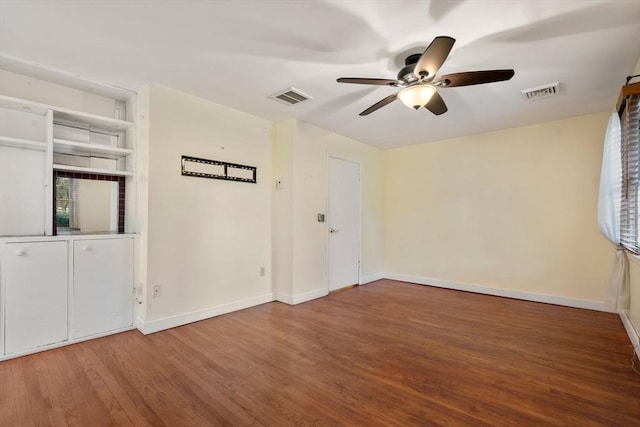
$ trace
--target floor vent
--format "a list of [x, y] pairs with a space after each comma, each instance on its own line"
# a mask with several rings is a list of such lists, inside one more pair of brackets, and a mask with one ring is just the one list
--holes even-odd
[[528, 89], [521, 91], [525, 99], [530, 100], [535, 100], [549, 97], [554, 96], [558, 94], [558, 90], [559, 82], [554, 82], [546, 85]]
[[288, 105], [294, 105], [314, 98], [292, 87], [290, 87], [269, 96], [270, 98]]

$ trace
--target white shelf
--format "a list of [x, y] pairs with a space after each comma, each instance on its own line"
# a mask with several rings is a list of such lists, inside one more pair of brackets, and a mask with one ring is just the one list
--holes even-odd
[[112, 159], [117, 159], [125, 157], [132, 154], [133, 150], [129, 149], [112, 147], [104, 145], [86, 143], [54, 138], [53, 140], [54, 152], [63, 154], [92, 156], [96, 157]]
[[79, 112], [72, 110], [56, 107], [51, 107], [54, 111], [54, 119], [59, 119], [85, 123], [99, 128], [112, 130], [123, 131], [128, 129], [134, 126], [132, 122], [87, 113]]
[[5, 146], [14, 148], [18, 148], [34, 150], [41, 151], [46, 151], [47, 147], [47, 143], [38, 141], [4, 136], [0, 135], [0, 146]]
[[53, 164], [53, 170], [60, 170], [64, 171], [85, 173], [106, 175], [119, 176], [133, 176], [134, 172], [104, 169], [100, 169], [94, 168], [73, 166], [58, 164]]
[[98, 115], [76, 111], [62, 107], [54, 106], [11, 97], [0, 94], [0, 107], [15, 109], [45, 115], [48, 110], [54, 110], [54, 118], [66, 120], [77, 121], [91, 125], [99, 128], [123, 131], [133, 127], [133, 122], [126, 121]]
[[11, 109], [38, 114], [44, 116], [50, 108], [46, 105], [24, 100], [7, 96], [0, 95], [0, 107]]

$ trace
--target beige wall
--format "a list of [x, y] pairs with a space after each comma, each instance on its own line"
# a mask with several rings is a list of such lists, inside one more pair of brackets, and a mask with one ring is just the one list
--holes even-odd
[[600, 304], [603, 300], [614, 249], [599, 233], [596, 222], [597, 199], [603, 140], [609, 113], [601, 113], [558, 121], [385, 151], [384, 255], [387, 272], [458, 283], [580, 300]]
[[[148, 104], [148, 180], [141, 178], [141, 185], [148, 184], [148, 220], [146, 236], [147, 256], [146, 310], [142, 311], [147, 322], [262, 297], [271, 298], [271, 123], [267, 121], [165, 87], [150, 85]], [[180, 162], [181, 154], [248, 165], [257, 167], [257, 184], [181, 176]], [[154, 298], [150, 295], [153, 285], [162, 285], [162, 296]], [[266, 267], [266, 276], [260, 277], [260, 267]], [[145, 115], [141, 104], [140, 114]]]
[[328, 291], [327, 250], [328, 241], [327, 223], [318, 223], [317, 213], [327, 213], [328, 187], [328, 159], [330, 155], [359, 162], [362, 169], [362, 210], [361, 279], [366, 282], [371, 276], [382, 272], [383, 267], [382, 222], [382, 166], [382, 151], [298, 120], [291, 120], [274, 125], [276, 167], [273, 179], [282, 181], [282, 189], [274, 191], [274, 248], [275, 287], [279, 299], [286, 302], [297, 302], [322, 295]]

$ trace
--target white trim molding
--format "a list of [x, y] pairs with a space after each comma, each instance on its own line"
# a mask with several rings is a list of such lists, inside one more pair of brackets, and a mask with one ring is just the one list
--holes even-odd
[[135, 325], [112, 330], [80, 338], [69, 339], [62, 342], [42, 346], [37, 348], [11, 354], [0, 356], [0, 362], [11, 359], [48, 350], [62, 347], [107, 336], [136, 329]]
[[465, 283], [454, 282], [431, 278], [393, 273], [388, 273], [383, 276], [388, 279], [430, 286], [471, 292], [490, 295], [551, 304], [614, 313], [616, 312], [606, 308], [604, 302], [599, 301], [585, 300], [552, 295], [507, 289], [490, 287], [481, 285]]
[[377, 273], [366, 276], [361, 276], [359, 284], [361, 285], [369, 283], [386, 278], [386, 275], [383, 273]]
[[638, 357], [640, 357], [640, 338], [635, 330], [631, 321], [626, 311], [622, 310], [619, 313], [621, 319], [626, 331]]
[[222, 304], [207, 308], [154, 320], [146, 320], [138, 318], [136, 327], [145, 335], [167, 329], [225, 314], [247, 308], [274, 301], [275, 297], [274, 292], [265, 294], [245, 299]]
[[325, 288], [321, 288], [301, 294], [295, 295], [286, 294], [280, 293], [276, 293], [275, 300], [291, 305], [294, 305], [302, 303], [328, 295], [328, 290]]

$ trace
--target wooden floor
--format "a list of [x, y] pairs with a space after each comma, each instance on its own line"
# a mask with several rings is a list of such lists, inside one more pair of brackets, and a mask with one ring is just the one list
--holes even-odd
[[271, 303], [147, 336], [132, 331], [0, 363], [0, 426], [50, 426], [148, 425], [185, 426], [312, 425], [407, 426], [411, 425], [572, 426], [640, 426], [640, 377], [629, 367], [632, 350], [618, 315], [446, 290], [384, 280], [295, 306]]

